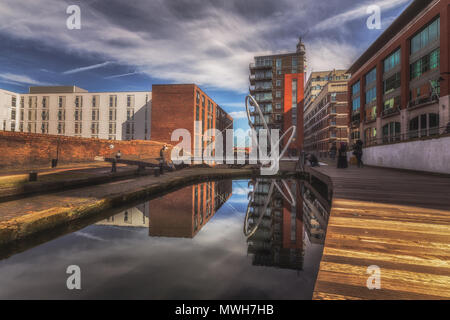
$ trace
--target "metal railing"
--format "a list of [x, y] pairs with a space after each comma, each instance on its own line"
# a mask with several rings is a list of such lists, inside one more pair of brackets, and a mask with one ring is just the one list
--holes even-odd
[[[443, 127], [432, 127], [424, 129], [420, 129], [408, 130], [407, 132], [391, 135], [385, 136], [378, 138], [369, 138], [361, 139], [364, 143], [364, 147], [404, 142], [412, 141], [422, 139], [433, 138], [437, 138], [445, 136], [450, 136], [450, 122], [447, 126]], [[353, 144], [356, 140], [352, 140]]]
[[410, 101], [407, 107], [409, 110], [409, 108], [413, 108], [421, 105], [426, 104], [434, 103], [439, 101], [439, 98], [435, 95], [432, 95], [428, 96], [420, 97], [416, 99]]

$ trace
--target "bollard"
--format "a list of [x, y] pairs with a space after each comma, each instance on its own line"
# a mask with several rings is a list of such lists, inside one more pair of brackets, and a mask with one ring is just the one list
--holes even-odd
[[117, 172], [116, 164], [116, 160], [114, 159], [113, 158], [111, 172], [113, 173]]
[[52, 159], [51, 163], [51, 167], [53, 168], [57, 167], [58, 159]]
[[29, 180], [30, 182], [37, 181], [38, 173], [36, 172], [32, 171], [30, 172], [29, 173]]
[[164, 174], [164, 168], [162, 162], [160, 165], [160, 174]]

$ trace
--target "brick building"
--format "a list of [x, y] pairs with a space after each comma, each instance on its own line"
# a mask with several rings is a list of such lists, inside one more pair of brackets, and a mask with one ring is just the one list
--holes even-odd
[[221, 131], [223, 136], [224, 150], [227, 143], [225, 129], [233, 129], [233, 119], [221, 108], [202, 90], [196, 84], [174, 84], [172, 85], [153, 85], [152, 92], [153, 99], [152, 104], [151, 126], [152, 130], [152, 140], [170, 143], [177, 143], [170, 140], [172, 132], [177, 129], [187, 129], [191, 135], [191, 148], [196, 156], [201, 156], [208, 143], [204, 137], [205, 131], [209, 129], [217, 129]]
[[346, 70], [333, 70], [329, 71], [325, 71], [311, 72], [311, 73], [306, 83], [305, 90], [305, 95], [304, 112], [306, 112], [314, 101], [315, 99], [329, 81], [336, 80], [342, 80], [349, 79], [350, 75], [346, 73]]
[[[327, 82], [322, 85], [320, 93], [312, 98], [311, 102], [305, 110], [304, 115], [304, 150], [309, 153], [313, 153], [320, 157], [328, 157], [330, 148], [335, 144], [339, 149], [339, 143], [344, 142], [348, 142], [348, 112], [347, 89], [347, 82], [349, 77], [341, 72], [336, 74], [331, 71], [326, 76]], [[311, 77], [318, 77], [312, 73]]]
[[[450, 4], [448, 0], [417, 0], [412, 2], [377, 40], [366, 50], [348, 70], [352, 75], [349, 83], [348, 98], [350, 109], [351, 138], [353, 143], [357, 138], [363, 140], [367, 146], [393, 143], [442, 134], [450, 122], [449, 111], [450, 43]], [[382, 160], [377, 160], [375, 164], [382, 165]]]
[[[300, 38], [299, 40], [296, 52], [281, 54], [262, 56], [256, 56], [253, 63], [249, 65], [250, 73], [249, 79], [250, 83], [249, 91], [258, 103], [263, 113], [264, 119], [270, 129], [280, 129], [280, 136], [293, 125], [297, 125], [297, 133], [295, 139], [292, 143], [288, 153], [295, 156], [303, 147], [303, 105], [305, 61], [305, 47]], [[263, 124], [262, 120], [257, 112], [251, 112], [252, 121], [255, 125], [256, 130], [263, 128]], [[280, 151], [284, 146], [280, 145]]]

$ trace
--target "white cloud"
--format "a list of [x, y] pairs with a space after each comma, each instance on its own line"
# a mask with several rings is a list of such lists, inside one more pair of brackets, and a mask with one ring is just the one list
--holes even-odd
[[63, 72], [63, 74], [72, 74], [86, 71], [103, 67], [111, 64], [113, 62], [107, 61], [106, 62], [92, 65], [83, 67], [76, 68]]
[[307, 56], [307, 65], [308, 75], [314, 71], [323, 71], [335, 69], [347, 69], [356, 58], [358, 54], [358, 49], [351, 45], [335, 41], [319, 39], [310, 43], [306, 52]]
[[9, 73], [2, 73], [4, 74], [0, 74], [0, 80], [1, 82], [24, 86], [26, 85], [43, 86], [48, 86], [53, 85], [55, 84], [39, 81], [25, 75], [21, 75]]
[[320, 22], [314, 26], [311, 30], [314, 31], [323, 31], [339, 27], [348, 22], [361, 18], [370, 16], [367, 13], [367, 8], [371, 5], [375, 5], [379, 6], [383, 10], [388, 10], [404, 4], [412, 0], [382, 0], [380, 1], [370, 1], [353, 9], [349, 10], [328, 18]]
[[236, 120], [237, 119], [247, 118], [247, 114], [246, 111], [237, 111], [235, 112], [231, 112], [229, 113], [231, 117]]

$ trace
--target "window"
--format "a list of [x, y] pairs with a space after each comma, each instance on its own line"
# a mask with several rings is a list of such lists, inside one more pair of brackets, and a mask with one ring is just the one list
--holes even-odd
[[282, 109], [281, 108], [281, 103], [276, 103], [275, 108], [278, 110]]
[[360, 98], [357, 98], [353, 99], [352, 103], [352, 107], [353, 113], [357, 113], [358, 112], [359, 114], [360, 106]]
[[387, 72], [397, 66], [400, 62], [400, 49], [399, 49], [385, 59], [384, 62], [384, 72]]
[[376, 87], [374, 87], [370, 89], [366, 92], [366, 104], [368, 104], [376, 100], [377, 96], [376, 89]]
[[360, 83], [359, 81], [353, 85], [352, 88], [352, 94], [355, 95], [359, 93], [360, 91]]
[[276, 98], [281, 98], [281, 91], [276, 91]]
[[410, 75], [411, 79], [415, 79], [415, 78], [419, 77], [430, 70], [432, 70], [438, 68], [440, 64], [440, 50], [439, 48], [430, 53], [431, 54], [426, 55], [413, 63], [410, 67]]
[[63, 97], [59, 97], [58, 100], [58, 104], [59, 108], [62, 108], [63, 106], [63, 99], [64, 101]]
[[395, 142], [400, 140], [400, 122], [391, 122], [383, 126], [383, 143]]
[[411, 54], [413, 54], [424, 48], [429, 44], [440, 38], [440, 18], [438, 18], [417, 34], [411, 39]]
[[12, 107], [16, 107], [16, 98], [17, 97], [13, 96], [11, 98], [11, 103]]
[[276, 85], [277, 87], [281, 87], [281, 80], [276, 80]]
[[276, 69], [281, 69], [282, 65], [282, 60], [280, 59], [276, 59]]
[[11, 120], [16, 120], [16, 109], [14, 108], [15, 109], [11, 109]]
[[368, 74], [367, 73], [365, 77], [366, 83], [366, 85], [368, 85], [376, 81], [376, 68], [372, 69]]
[[384, 104], [384, 111], [392, 109], [397, 108], [400, 106], [400, 96], [396, 96], [396, 97], [391, 98], [385, 101]]
[[414, 138], [435, 135], [439, 133], [439, 114], [435, 113], [430, 113], [428, 114], [423, 114], [414, 118], [410, 120], [409, 125], [409, 138]]
[[401, 77], [400, 72], [398, 72], [384, 81], [383, 85], [384, 89], [384, 94], [387, 94], [395, 90], [400, 87], [401, 83]]
[[129, 95], [127, 95], [127, 107], [131, 107], [132, 105], [132, 100], [133, 96]]
[[332, 93], [331, 96], [331, 101], [334, 102], [336, 101], [336, 93]]

